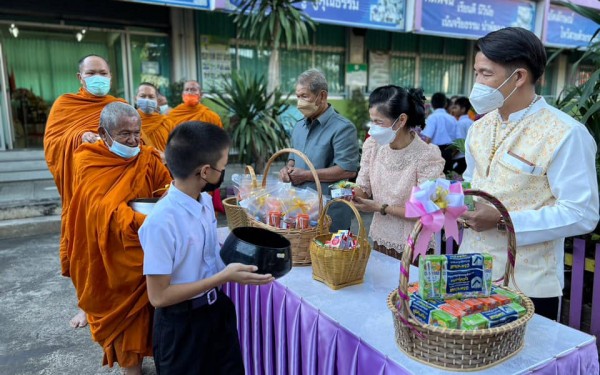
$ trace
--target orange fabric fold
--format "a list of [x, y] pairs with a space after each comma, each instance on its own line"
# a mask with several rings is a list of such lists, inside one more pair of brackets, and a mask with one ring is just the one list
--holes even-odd
[[71, 203], [67, 219], [66, 246], [72, 281], [76, 290], [80, 308], [86, 312], [93, 339], [105, 349], [103, 363], [112, 366], [115, 361], [122, 367], [135, 366], [141, 357], [151, 355], [151, 338], [152, 310], [147, 294], [145, 277], [143, 273], [143, 254], [137, 232], [146, 216], [133, 211], [126, 203], [136, 198], [160, 196], [162, 192], [152, 193], [170, 183], [171, 178], [157, 151], [148, 146], [143, 146], [139, 155], [131, 159], [124, 159], [113, 154], [101, 140], [93, 144], [82, 144], [74, 154], [75, 176]]
[[202, 104], [198, 104], [192, 107], [185, 104], [180, 104], [169, 112], [167, 116], [172, 122], [175, 127], [184, 122], [191, 121], [200, 121], [216, 125], [222, 128], [223, 126], [222, 122], [218, 114], [217, 114]]
[[141, 136], [145, 144], [153, 147], [160, 151], [164, 152], [170, 131], [173, 129], [173, 122], [164, 115], [154, 113], [149, 115], [138, 109], [142, 123], [142, 129]]
[[53, 176], [62, 201], [60, 255], [62, 275], [69, 276], [68, 262], [66, 260], [64, 243], [65, 219], [72, 194], [73, 176], [73, 153], [81, 143], [81, 137], [86, 132], [92, 132], [96, 133], [99, 126], [100, 114], [102, 110], [106, 105], [115, 101], [125, 102], [125, 100], [111, 96], [97, 97], [80, 88], [78, 94], [66, 94], [59, 97], [53, 104], [46, 125], [44, 139], [44, 146], [45, 156], [49, 169]]

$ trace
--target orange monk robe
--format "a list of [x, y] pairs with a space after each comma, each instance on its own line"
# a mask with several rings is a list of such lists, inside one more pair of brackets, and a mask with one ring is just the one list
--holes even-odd
[[72, 161], [74, 152], [82, 142], [82, 135], [86, 132], [97, 132], [101, 111], [106, 105], [115, 101], [125, 102], [125, 100], [111, 96], [98, 97], [90, 94], [81, 87], [77, 94], [66, 94], [61, 96], [54, 102], [46, 124], [44, 139], [45, 156], [49, 169], [53, 176], [62, 201], [60, 255], [62, 272], [63, 276], [69, 276], [69, 269], [65, 254], [64, 240], [65, 226], [65, 219], [72, 194], [72, 187], [74, 174]]
[[149, 302], [143, 270], [143, 253], [137, 233], [146, 216], [133, 211], [126, 203], [133, 199], [160, 196], [164, 191], [157, 191], [170, 182], [171, 178], [157, 151], [148, 146], [142, 146], [140, 154], [132, 159], [121, 158], [112, 153], [101, 140], [93, 144], [83, 144], [74, 154], [75, 180], [70, 208], [67, 218], [67, 257], [70, 264], [71, 278], [76, 290], [80, 308], [86, 312], [92, 336], [104, 349], [103, 363], [112, 366], [116, 360], [122, 368], [137, 365], [143, 357], [152, 354], [151, 326], [153, 310]]
[[193, 107], [182, 103], [171, 110], [167, 116], [172, 122], [176, 126], [184, 122], [191, 121], [200, 121], [216, 125], [222, 128], [223, 126], [222, 122], [218, 114], [217, 114], [204, 105], [200, 103]]
[[153, 147], [160, 151], [164, 152], [169, 135], [173, 127], [173, 123], [165, 115], [154, 113], [149, 115], [138, 109], [141, 118], [142, 124], [141, 137], [145, 144]]

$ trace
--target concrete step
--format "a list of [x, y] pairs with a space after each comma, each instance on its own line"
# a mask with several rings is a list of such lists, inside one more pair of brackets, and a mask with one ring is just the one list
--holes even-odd
[[4, 239], [25, 237], [37, 235], [46, 235], [60, 233], [60, 215], [51, 215], [47, 216], [10, 220], [0, 220], [0, 239]]
[[5, 151], [0, 152], [0, 162], [18, 161], [31, 160], [44, 160], [45, 162], [44, 151], [42, 150], [11, 150]]
[[6, 162], [0, 161], [0, 174], [9, 172], [22, 171], [41, 171], [48, 170], [47, 165], [45, 160], [19, 160], [17, 161], [10, 161]]
[[0, 183], [12, 182], [21, 181], [44, 180], [51, 179], [52, 175], [48, 169], [44, 170], [38, 170], [3, 172], [0, 173]]

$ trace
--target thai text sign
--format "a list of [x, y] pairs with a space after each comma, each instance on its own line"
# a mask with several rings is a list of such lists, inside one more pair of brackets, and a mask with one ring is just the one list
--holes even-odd
[[416, 22], [416, 31], [428, 34], [449, 35], [476, 38], [483, 36], [491, 32], [505, 27], [514, 26], [522, 27], [534, 32], [536, 9], [535, 2], [527, 0], [481, 0], [477, 1], [463, 0], [422, 0], [421, 20]]

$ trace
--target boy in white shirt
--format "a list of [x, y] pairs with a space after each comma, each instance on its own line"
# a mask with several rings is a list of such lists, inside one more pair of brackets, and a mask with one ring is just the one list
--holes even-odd
[[219, 289], [222, 284], [232, 281], [244, 284], [262, 285], [273, 281], [273, 276], [256, 274], [257, 267], [235, 263], [225, 267], [220, 258], [212, 198], [206, 192], [217, 190], [223, 180], [230, 142], [225, 130], [213, 125], [197, 122], [187, 122], [176, 127], [169, 136], [165, 152], [167, 164], [174, 178], [167, 195], [158, 202], [139, 230], [139, 235], [144, 253], [144, 272], [150, 301], [155, 308], [153, 335], [153, 349], [157, 374], [245, 374], [238, 338], [234, 305]]

